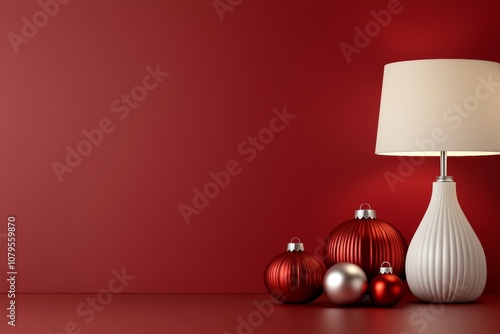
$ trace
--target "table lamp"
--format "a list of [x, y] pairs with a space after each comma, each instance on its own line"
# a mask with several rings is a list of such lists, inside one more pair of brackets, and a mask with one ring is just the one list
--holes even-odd
[[458, 202], [455, 183], [452, 176], [447, 176], [447, 156], [500, 155], [500, 63], [488, 61], [459, 59], [431, 59], [396, 62], [385, 65], [384, 69], [376, 147], [376, 154], [398, 156], [440, 156], [440, 175], [433, 184], [430, 203], [409, 245], [405, 264], [407, 281], [411, 292], [422, 301], [439, 303], [471, 302], [481, 295], [485, 287], [487, 272], [485, 255], [479, 240], [464, 214]]

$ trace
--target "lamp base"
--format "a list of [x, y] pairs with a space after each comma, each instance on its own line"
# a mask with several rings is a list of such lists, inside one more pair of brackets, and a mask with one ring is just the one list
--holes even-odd
[[456, 190], [456, 183], [452, 181], [433, 182], [432, 194], [429, 206], [409, 245], [406, 260], [406, 275], [408, 284], [411, 291], [416, 297], [424, 301], [438, 303], [447, 303], [470, 302], [479, 297], [483, 292], [486, 282], [487, 271], [485, 254], [480, 242], [459, 205]]

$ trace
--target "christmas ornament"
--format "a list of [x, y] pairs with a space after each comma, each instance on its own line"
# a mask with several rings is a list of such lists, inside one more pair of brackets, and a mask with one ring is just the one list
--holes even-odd
[[343, 262], [345, 263], [338, 263], [332, 266], [326, 273], [323, 282], [323, 286], [325, 293], [332, 302], [339, 305], [346, 305], [355, 303], [361, 301], [367, 290], [368, 285], [367, 281], [367, 277], [362, 268], [355, 264]]
[[[369, 281], [378, 274], [380, 264], [387, 259], [392, 260], [394, 274], [404, 280], [405, 276], [404, 266], [405, 264], [405, 257], [408, 247], [407, 243], [403, 235], [393, 226], [387, 222], [376, 219], [376, 213], [368, 204], [362, 203], [359, 210], [355, 210], [355, 219], [347, 221], [339, 225], [331, 231], [325, 243], [324, 253], [324, 257], [326, 268], [341, 262], [348, 262], [358, 264], [365, 272]], [[366, 205], [369, 209], [362, 209]]]
[[[402, 282], [399, 277], [393, 274], [392, 268], [389, 262], [385, 261], [381, 264], [380, 273], [371, 280], [369, 288], [370, 297], [373, 302], [378, 305], [383, 306], [392, 306], [400, 302], [403, 296], [404, 292], [404, 287]], [[385, 263], [388, 266], [384, 266]]]
[[[326, 269], [321, 261], [314, 256], [304, 251], [304, 246], [297, 237], [292, 239], [288, 244], [287, 252], [280, 254], [270, 261], [265, 270], [264, 277], [265, 286], [273, 298], [285, 303], [304, 303], [312, 301], [321, 295], [322, 291], [322, 284]], [[297, 239], [297, 243], [293, 241]]]

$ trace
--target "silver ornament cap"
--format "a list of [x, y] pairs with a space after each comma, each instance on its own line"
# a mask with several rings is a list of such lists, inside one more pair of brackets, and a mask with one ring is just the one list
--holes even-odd
[[[299, 238], [297, 237], [295, 237], [291, 239], [290, 243], [288, 243], [287, 250], [287, 251], [291, 252], [295, 251], [299, 252], [300, 251], [304, 251], [304, 247], [303, 243], [301, 243]], [[295, 238], [298, 242], [294, 242]]]
[[[382, 274], [392, 274], [393, 272], [391, 265], [388, 261], [384, 261], [381, 265], [379, 273]], [[384, 264], [387, 264], [387, 266], [384, 266]]]
[[[376, 219], [376, 211], [371, 209], [371, 206], [367, 203], [362, 203], [357, 211], [356, 209], [355, 212], [355, 219]], [[363, 208], [363, 206], [367, 206], [367, 210], [366, 208]]]

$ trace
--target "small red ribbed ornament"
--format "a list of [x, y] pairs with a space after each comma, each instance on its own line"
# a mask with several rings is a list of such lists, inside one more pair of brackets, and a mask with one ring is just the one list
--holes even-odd
[[[304, 251], [304, 247], [298, 238], [294, 238], [288, 243], [287, 252], [280, 254], [270, 261], [265, 270], [264, 277], [265, 286], [272, 297], [284, 303], [304, 303], [312, 301], [321, 295], [323, 291], [323, 281], [326, 271], [324, 264], [314, 256]], [[299, 242], [292, 242], [296, 239]]]
[[[326, 268], [330, 268], [334, 264], [342, 262], [348, 262], [356, 264], [364, 270], [367, 276], [369, 281], [379, 273], [380, 264], [387, 259], [391, 259], [393, 273], [403, 280], [405, 279], [405, 258], [408, 247], [408, 245], [403, 235], [393, 226], [389, 223], [381, 220], [376, 219], [376, 212], [370, 208], [368, 204], [362, 203], [359, 210], [355, 210], [355, 219], [344, 222], [331, 231], [325, 243], [324, 254], [324, 259]], [[362, 209], [364, 205], [368, 206], [368, 209]]]

